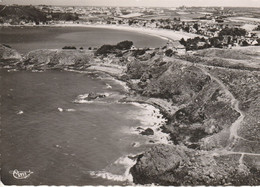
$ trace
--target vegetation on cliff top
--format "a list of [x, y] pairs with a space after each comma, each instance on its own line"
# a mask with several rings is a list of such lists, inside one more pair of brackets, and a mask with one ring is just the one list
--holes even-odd
[[133, 42], [131, 41], [126, 41], [128, 40], [117, 43], [119, 44], [113, 45], [107, 45], [107, 44], [100, 47], [95, 53], [95, 55], [106, 55], [110, 53], [117, 53], [119, 49], [120, 50], [128, 50], [133, 46]]
[[74, 50], [78, 49], [74, 46], [65, 46], [61, 49], [74, 49], [72, 50], [76, 49]]

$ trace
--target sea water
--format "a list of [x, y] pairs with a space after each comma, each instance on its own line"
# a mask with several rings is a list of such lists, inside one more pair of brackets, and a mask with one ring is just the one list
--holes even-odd
[[[126, 91], [125, 87], [106, 75], [94, 72], [82, 73], [59, 71], [48, 71], [40, 73], [35, 73], [26, 71], [8, 72], [0, 69], [1, 121], [1, 177], [2, 182], [7, 185], [13, 184], [18, 185], [127, 185], [132, 184], [132, 177], [129, 173], [129, 169], [135, 162], [129, 155], [133, 156], [146, 150], [153, 145], [149, 140], [153, 140], [157, 143], [164, 142], [166, 137], [156, 132], [154, 136], [149, 137], [140, 135], [137, 127], [146, 128], [150, 126], [155, 130], [159, 130], [159, 125], [165, 121], [157, 109], [149, 105], [142, 105], [134, 103], [121, 103], [117, 101], [125, 96]], [[107, 97], [84, 102], [77, 102], [91, 92], [105, 94]], [[33, 172], [28, 178], [20, 180], [15, 178], [11, 172], [16, 170]]]
[[82, 47], [85, 49], [92, 48], [97, 48], [105, 44], [115, 44], [122, 41], [127, 40], [133, 41], [134, 45], [137, 47], [145, 48], [146, 47], [160, 47], [166, 45], [167, 40], [157, 37], [145, 34], [135, 32], [101, 28], [95, 28], [73, 27], [32, 27], [24, 27], [0, 27], [0, 43], [8, 44], [19, 52], [24, 54], [30, 51], [38, 49], [60, 49], [66, 46], [74, 46], [78, 48]]

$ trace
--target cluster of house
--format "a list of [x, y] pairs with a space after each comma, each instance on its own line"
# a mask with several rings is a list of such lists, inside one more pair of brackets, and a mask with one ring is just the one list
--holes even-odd
[[[219, 38], [221, 31], [226, 28], [239, 28], [245, 23], [223, 21], [223, 17], [232, 13], [231, 11], [224, 9], [219, 9], [217, 14], [210, 13], [210, 11], [203, 12], [203, 17], [196, 19], [183, 21], [179, 17], [167, 18], [163, 18], [165, 14], [164, 9], [156, 8], [132, 7], [134, 8], [102, 7], [61, 7], [40, 5], [38, 8], [39, 9], [47, 14], [48, 21], [44, 22], [27, 21], [21, 20], [20, 25], [31, 25], [75, 23], [88, 24], [106, 24], [125, 25], [137, 27], [156, 28], [180, 31], [197, 34], [204, 37], [203, 41], [196, 39], [196, 44], [198, 48], [209, 46], [215, 46], [216, 42], [219, 47], [250, 45], [259, 45], [259, 37], [254, 33], [247, 32], [245, 35], [223, 35]], [[67, 13], [79, 15], [79, 20], [73, 21], [55, 20], [48, 16], [53, 15], [50, 13]], [[185, 7], [181, 7], [176, 11], [182, 11], [188, 9]], [[195, 44], [192, 40], [191, 45]], [[211, 12], [215, 11], [213, 8]], [[2, 24], [9, 24], [6, 22]]]
[[40, 21], [24, 20], [20, 20], [6, 19], [5, 21], [1, 23], [0, 21], [0, 25], [5, 26], [10, 26], [15, 24], [16, 26], [16, 24], [21, 25], [33, 26], [40, 25], [44, 25], [47, 23], [45, 22]]
[[211, 38], [214, 38], [218, 44], [218, 47], [247, 46], [245, 45], [259, 45], [260, 41], [258, 35], [254, 31], [250, 32], [246, 32], [245, 35], [236, 35], [232, 34], [222, 35], [221, 39], [220, 36], [221, 31], [228, 28], [232, 29], [236, 28], [240, 30], [243, 23], [237, 23], [233, 22], [233, 23], [228, 22], [220, 23], [211, 22], [191, 21], [180, 21], [178, 18], [173, 20], [166, 19], [164, 20], [161, 19], [155, 20], [154, 19], [150, 20], [135, 19], [133, 18], [129, 19], [121, 18], [112, 18], [107, 20], [107, 24], [129, 25], [139, 27], [154, 28], [158, 28], [174, 30], [192, 33], [197, 34], [207, 39], [206, 40], [200, 41], [196, 44], [200, 47], [203, 46], [212, 46]]
[[52, 6], [40, 5], [36, 7], [44, 12], [49, 13], [51, 12], [56, 13], [73, 13], [77, 14], [82, 18], [94, 18], [98, 17], [102, 19], [103, 19], [102, 16], [122, 17], [133, 14], [140, 13], [141, 15], [146, 14], [150, 14], [159, 15], [163, 13], [165, 11], [160, 8], [138, 7], [115, 7], [95, 6], [90, 6], [86, 7], [78, 6], [70, 7]]
[[260, 45], [260, 41], [258, 36], [254, 33], [252, 33], [248, 32], [245, 36], [234, 36], [226, 35], [222, 37], [224, 37], [222, 44], [223, 42], [224, 46], [227, 46], [228, 44], [229, 47], [234, 46], [239, 46], [256, 45]]
[[166, 45], [158, 48], [138, 48], [133, 45], [130, 49], [130, 51], [143, 50], [144, 50], [146, 54], [150, 54], [154, 52], [158, 52], [162, 54], [166, 54], [164, 53], [168, 50], [171, 50], [173, 54], [177, 54], [177, 53], [181, 55], [184, 55], [186, 53], [186, 49], [185, 46], [181, 45], [178, 41], [171, 41], [169, 40]]
[[246, 35], [232, 35], [228, 34], [224, 35], [221, 35], [217, 37], [211, 37], [207, 38], [201, 37], [197, 37], [189, 39], [188, 38], [186, 42], [183, 38], [180, 42], [181, 43], [184, 45], [187, 51], [194, 50], [202, 49], [207, 48], [213, 47], [222, 48], [229, 48], [241, 46], [249, 46], [260, 45], [260, 40], [258, 37], [258, 36], [247, 33]]

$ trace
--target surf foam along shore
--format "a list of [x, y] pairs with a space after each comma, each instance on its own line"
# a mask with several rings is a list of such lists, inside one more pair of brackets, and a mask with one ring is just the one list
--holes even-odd
[[[116, 65], [106, 64], [106, 66], [110, 65], [110, 68], [108, 68], [102, 69], [98, 68], [103, 66], [97, 66], [97, 63], [92, 63], [90, 67], [86, 68], [88, 69], [82, 71], [78, 70], [69, 69], [65, 69], [65, 71], [75, 72], [78, 73], [82, 73], [90, 75], [90, 76], [96, 73], [100, 74], [98, 77], [103, 80], [111, 80], [117, 84], [121, 85], [123, 87], [124, 91], [128, 92], [130, 89], [125, 81], [120, 80], [117, 78], [124, 74], [123, 73], [125, 70], [123, 66]], [[107, 89], [111, 89], [113, 87], [108, 83], [106, 83], [106, 87]], [[120, 69], [120, 71], [113, 71], [113, 69], [117, 69], [116, 70]]]
[[[138, 120], [143, 125], [139, 126], [140, 131], [136, 128], [131, 128], [129, 133], [129, 129], [124, 129], [123, 133], [128, 133], [137, 134], [143, 136], [147, 138], [146, 144], [150, 144], [149, 140], [153, 140], [154, 143], [159, 144], [171, 144], [170, 138], [168, 134], [162, 132], [160, 127], [167, 122], [167, 121], [161, 113], [159, 109], [149, 104], [145, 104], [136, 102], [129, 102], [120, 104], [131, 104], [139, 108], [141, 110], [126, 114], [129, 118]], [[92, 177], [101, 178], [109, 180], [118, 181], [124, 182], [128, 184], [133, 185], [133, 177], [129, 170], [136, 164], [138, 155], [143, 154], [140, 152], [135, 155], [131, 155], [131, 154], [119, 157], [115, 162], [109, 165], [101, 171], [90, 171], [89, 173]], [[147, 136], [141, 135], [141, 129], [145, 129], [149, 128], [153, 129], [154, 133], [152, 136]], [[137, 144], [140, 142], [132, 142]]]
[[142, 110], [140, 111], [132, 112], [127, 115], [130, 117], [136, 119], [140, 121], [142, 125], [136, 128], [136, 127], [130, 129], [130, 133], [136, 134], [140, 134], [140, 135], [147, 129], [152, 129], [153, 133], [153, 135], [151, 135], [147, 136], [147, 138], [157, 144], [172, 144], [169, 134], [162, 132], [162, 131], [161, 127], [165, 124], [167, 123], [167, 119], [161, 114], [160, 109], [159, 109], [154, 106], [150, 104], [141, 103], [135, 102], [129, 102], [132, 104], [140, 108]]
[[[141, 109], [135, 112], [129, 113], [128, 112], [127, 116], [132, 119], [138, 120], [141, 124], [138, 128], [124, 129], [123, 133], [129, 133], [145, 137], [147, 140], [144, 144], [172, 144], [169, 134], [162, 132], [162, 126], [167, 123], [167, 119], [161, 114], [160, 109], [153, 105], [148, 103], [143, 103], [136, 101], [130, 102], [117, 102], [123, 104], [131, 104]], [[138, 155], [143, 154], [141, 152], [134, 155], [130, 155], [132, 154], [122, 156], [117, 159], [114, 163], [112, 163], [102, 170], [100, 171], [90, 171], [89, 173], [92, 177], [97, 178], [102, 178], [108, 180], [124, 182], [128, 184], [133, 185], [133, 177], [129, 170], [136, 164]], [[116, 75], [115, 77], [108, 72], [102, 71], [97, 70], [99, 69], [93, 69], [96, 71], [104, 75], [108, 75], [104, 77], [102, 75], [102, 80], [113, 80], [116, 84], [120, 84], [123, 88], [126, 93], [130, 93], [130, 89], [125, 81], [119, 80]], [[84, 95], [79, 95], [77, 99], [79, 103], [88, 103], [92, 101], [86, 101], [85, 98], [88, 97], [88, 94], [82, 94]], [[149, 128], [153, 130], [153, 135], [147, 136], [141, 134], [144, 130]], [[140, 142], [132, 142], [139, 147]], [[87, 73], [85, 72], [77, 72], [80, 73]]]
[[[162, 132], [161, 129], [162, 124], [166, 123], [166, 120], [160, 112], [160, 110], [153, 106], [149, 104], [142, 104], [137, 102], [133, 102], [129, 104], [132, 104], [140, 108], [139, 113], [133, 113], [132, 117], [141, 122], [140, 127], [144, 129], [147, 128], [151, 128], [154, 132], [152, 136], [143, 136], [147, 141], [143, 144], [147, 144], [151, 145], [151, 140], [153, 143], [166, 144], [170, 144], [170, 138], [167, 134]], [[91, 176], [95, 177], [99, 177], [110, 180], [118, 181], [122, 181], [127, 183], [133, 181], [133, 178], [129, 170], [136, 164], [136, 156], [132, 156], [127, 154], [127, 155], [119, 157], [116, 161], [100, 171], [96, 171], [90, 172]], [[112, 66], [108, 71], [104, 71], [104, 69], [91, 69], [87, 68], [86, 71], [82, 71], [65, 69], [64, 70], [68, 71], [72, 71], [76, 73], [82, 73], [95, 76], [95, 72], [99, 72], [109, 76], [101, 77], [101, 79], [113, 80], [115, 83], [119, 84], [124, 88], [125, 94], [131, 94], [130, 90], [125, 81], [119, 80], [117, 74], [109, 72], [112, 68], [116, 68], [116, 66]], [[91, 103], [94, 101], [88, 99], [90, 93], [86, 93], [78, 96], [74, 102], [79, 103]], [[136, 130], [138, 129], [130, 129], [130, 133], [137, 134], [142, 137], [141, 132]], [[57, 109], [61, 112], [64, 111], [62, 108]], [[122, 71], [117, 71], [121, 74]], [[104, 102], [105, 105], [108, 102]], [[138, 155], [142, 153], [136, 153]], [[119, 170], [121, 172], [115, 172]]]
[[113, 163], [109, 165], [104, 169], [100, 171], [90, 171], [89, 173], [92, 177], [97, 178], [99, 177], [104, 179], [116, 181], [125, 182], [128, 184], [133, 184], [133, 178], [130, 172], [130, 170], [134, 165], [136, 162], [136, 156], [132, 155], [127, 155], [129, 156], [124, 156], [120, 157]]
[[[148, 137], [149, 140], [153, 140], [153, 142], [163, 144], [171, 144], [170, 138], [169, 134], [162, 132], [162, 128], [161, 130], [162, 125], [166, 124], [168, 120], [164, 117], [159, 108], [149, 103], [143, 103], [136, 101], [132, 101], [130, 102], [118, 102], [123, 104], [126, 103], [134, 105], [140, 108], [142, 112], [137, 112], [129, 113], [128, 116], [141, 122], [142, 125], [137, 129], [138, 128], [133, 128], [129, 131], [134, 134], [140, 134], [141, 136], [141, 132], [146, 129], [149, 128], [153, 130], [154, 134], [153, 136]], [[126, 93], [129, 93], [130, 89], [125, 81], [120, 80], [108, 73], [101, 71], [101, 75], [100, 76], [102, 80], [111, 80], [117, 84], [121, 85]], [[79, 103], [90, 103], [94, 101], [87, 101], [86, 98], [90, 95], [88, 94], [82, 94], [84, 95], [79, 95], [77, 98], [74, 102]], [[109, 93], [98, 93], [107, 96], [108, 98], [111, 94]], [[95, 72], [99, 72], [97, 69]], [[74, 71], [80, 73], [82, 72], [76, 71]], [[106, 85], [110, 85], [107, 82]], [[102, 76], [102, 75], [106, 75], [107, 76]], [[129, 132], [128, 130], [125, 132]]]
[[[126, 129], [124, 129], [122, 133], [127, 133], [136, 134], [143, 137], [147, 138], [146, 144], [151, 144], [151, 141], [157, 144], [171, 144], [170, 138], [169, 134], [164, 133], [161, 128], [163, 124], [167, 123], [167, 119], [161, 114], [160, 109], [152, 105], [147, 103], [131, 102], [117, 102], [120, 104], [130, 104], [135, 106], [140, 109], [136, 112], [128, 113], [126, 117], [140, 121], [141, 125], [139, 127], [142, 129], [151, 128], [154, 133], [152, 136], [147, 136], [141, 135], [141, 130], [136, 128]], [[135, 155], [130, 154], [119, 157], [116, 161], [110, 164], [102, 170], [98, 171], [90, 171], [89, 173], [92, 177], [97, 178], [102, 178], [108, 180], [124, 182], [127, 184], [133, 185], [133, 177], [129, 170], [136, 164], [138, 155], [143, 154], [140, 152]], [[129, 93], [130, 89], [126, 84], [126, 82], [119, 80], [108, 73], [108, 76], [102, 77], [102, 80], [108, 80], [113, 81], [117, 84], [121, 85], [126, 93]], [[78, 97], [81, 101], [89, 95], [89, 94], [78, 95]], [[138, 145], [132, 147], [139, 147], [140, 142], [133, 142], [133, 143]], [[101, 72], [102, 74], [106, 74], [105, 72]]]
[[74, 103], [80, 103], [78, 104], [87, 103], [92, 103], [95, 101], [93, 100], [99, 99], [106, 98], [104, 97], [108, 97], [112, 94], [110, 93], [92, 93], [94, 92], [91, 93], [81, 94], [77, 96], [77, 97], [74, 101]]

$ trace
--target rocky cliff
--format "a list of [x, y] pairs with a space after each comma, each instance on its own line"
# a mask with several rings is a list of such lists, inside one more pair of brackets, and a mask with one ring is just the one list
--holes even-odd
[[93, 56], [90, 52], [86, 51], [78, 50], [48, 50], [40, 49], [42, 50], [37, 50], [29, 52], [24, 58], [25, 59], [21, 62], [20, 67], [23, 69], [31, 70], [35, 69], [36, 70], [57, 69], [73, 68], [74, 69], [83, 69], [87, 68], [89, 63], [91, 60], [91, 56]]
[[[139, 94], [148, 97], [153, 97], [167, 99], [168, 102], [177, 107], [176, 112], [167, 114], [169, 123], [165, 126], [166, 131], [170, 134], [175, 145], [159, 145], [139, 156], [136, 164], [131, 170], [135, 180], [134, 182], [141, 184], [154, 183], [162, 185], [233, 185], [255, 185], [260, 184], [259, 174], [260, 168], [260, 155], [259, 151], [260, 143], [259, 132], [260, 122], [259, 111], [260, 107], [259, 103], [260, 95], [259, 89], [260, 85], [260, 74], [255, 67], [259, 66], [259, 63], [254, 67], [243, 58], [237, 62], [244, 65], [242, 69], [201, 63], [198, 60], [195, 64], [190, 61], [180, 60], [186, 58], [174, 56], [170, 58], [163, 56], [156, 56], [145, 62], [129, 62], [127, 74], [131, 78], [139, 78], [139, 81], [135, 81], [130, 84]], [[259, 58], [259, 54], [253, 53], [249, 58]], [[224, 60], [219, 57], [215, 56], [219, 61]]]
[[252, 167], [248, 167], [249, 161], [248, 164], [239, 163], [240, 155], [230, 154], [216, 154], [215, 152], [201, 151], [197, 151], [193, 149], [189, 149], [185, 146], [173, 145], [157, 145], [150, 149], [150, 150], [139, 156], [137, 163], [131, 170], [135, 183], [142, 184], [151, 184], [151, 183], [163, 185], [254, 185], [259, 184], [259, 176], [260, 172], [254, 167], [252, 162], [250, 163]]

